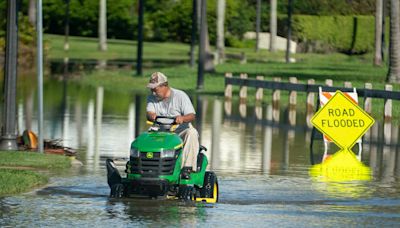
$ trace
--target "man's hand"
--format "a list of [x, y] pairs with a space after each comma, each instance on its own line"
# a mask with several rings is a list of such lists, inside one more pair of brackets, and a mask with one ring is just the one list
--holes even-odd
[[177, 124], [181, 124], [186, 122], [190, 122], [194, 120], [195, 120], [195, 114], [191, 113], [192, 114], [188, 114], [183, 116], [176, 116], [175, 119], [175, 123]]
[[176, 124], [180, 124], [184, 123], [184, 117], [182, 116], [176, 116], [175, 121]]
[[152, 112], [147, 112], [147, 119], [150, 121], [154, 122], [157, 116], [156, 113]]

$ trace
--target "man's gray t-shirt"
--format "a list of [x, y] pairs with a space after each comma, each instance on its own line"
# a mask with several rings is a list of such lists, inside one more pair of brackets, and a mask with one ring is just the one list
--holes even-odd
[[[195, 110], [190, 99], [186, 93], [182, 91], [177, 89], [171, 88], [171, 93], [170, 97], [164, 100], [158, 100], [158, 98], [152, 94], [147, 97], [147, 105], [146, 112], [154, 112], [158, 116], [164, 116], [173, 117], [186, 115], [191, 113], [195, 114]], [[185, 129], [189, 127], [189, 123], [184, 123], [179, 126], [176, 132], [180, 132]]]

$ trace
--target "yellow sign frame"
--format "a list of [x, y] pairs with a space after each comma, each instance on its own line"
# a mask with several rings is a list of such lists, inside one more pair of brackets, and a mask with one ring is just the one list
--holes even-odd
[[[338, 90], [318, 112], [312, 117], [311, 122], [318, 130], [327, 136], [338, 146], [342, 149], [348, 149], [352, 148], [357, 141], [361, 138], [374, 123], [374, 119], [353, 101], [342, 92]], [[356, 137], [348, 138], [350, 141], [342, 142], [338, 139], [337, 134], [336, 135], [324, 128], [319, 121], [322, 117], [322, 115], [326, 116], [327, 109], [329, 114], [333, 114], [332, 110], [332, 107], [337, 107], [339, 102], [342, 104], [338, 106], [347, 107], [352, 107], [355, 111], [351, 114], [356, 115], [363, 120], [364, 127], [361, 131], [355, 132], [357, 133]], [[334, 131], [336, 132], [334, 133], [342, 134], [346, 132], [340, 132]], [[350, 122], [355, 124], [357, 122]], [[342, 111], [345, 111], [344, 107]], [[349, 115], [349, 113], [346, 114]]]

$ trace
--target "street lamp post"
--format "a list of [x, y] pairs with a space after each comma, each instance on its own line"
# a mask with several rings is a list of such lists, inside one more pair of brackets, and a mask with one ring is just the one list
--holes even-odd
[[8, 0], [7, 10], [8, 8], [7, 23], [6, 52], [4, 90], [4, 102], [3, 123], [1, 135], [0, 150], [17, 150], [18, 148], [16, 140], [17, 137], [16, 132], [16, 88], [17, 66], [18, 35], [17, 10], [17, 1], [12, 0]]

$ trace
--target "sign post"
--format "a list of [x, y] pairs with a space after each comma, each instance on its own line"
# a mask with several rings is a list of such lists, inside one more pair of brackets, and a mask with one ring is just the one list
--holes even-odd
[[312, 175], [322, 176], [330, 180], [338, 181], [341, 180], [363, 180], [370, 179], [370, 172], [369, 168], [360, 162], [351, 150], [354, 145], [366, 132], [374, 123], [374, 119], [370, 116], [346, 95], [340, 91], [337, 91], [321, 109], [315, 114], [311, 120], [311, 123], [320, 131], [331, 139], [341, 149], [331, 157], [320, 164], [313, 166], [310, 171]]

